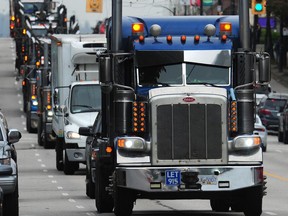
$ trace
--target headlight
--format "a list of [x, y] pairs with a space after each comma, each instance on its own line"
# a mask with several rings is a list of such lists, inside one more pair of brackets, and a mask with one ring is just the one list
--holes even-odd
[[259, 148], [261, 144], [261, 140], [260, 136], [255, 136], [255, 135], [253, 136], [239, 136], [235, 138], [232, 144], [232, 149], [235, 150], [248, 150], [252, 149]]
[[5, 158], [1, 158], [0, 161], [0, 165], [10, 165], [11, 163], [11, 159], [7, 157], [3, 157]]
[[52, 115], [53, 117], [53, 111], [49, 111], [48, 110], [47, 115], [51, 117]]
[[38, 101], [34, 100], [32, 102], [33, 107], [34, 106], [38, 106]]
[[117, 143], [118, 149], [134, 151], [144, 151], [146, 150], [146, 146], [145, 141], [143, 138], [139, 137], [120, 137], [122, 138], [117, 138]]
[[80, 136], [77, 132], [69, 131], [66, 133], [66, 137], [69, 139], [79, 139], [80, 137]]

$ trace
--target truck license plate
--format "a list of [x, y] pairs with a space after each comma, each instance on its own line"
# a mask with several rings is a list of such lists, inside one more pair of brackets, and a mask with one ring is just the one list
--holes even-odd
[[181, 175], [180, 171], [176, 170], [166, 170], [165, 173], [165, 184], [168, 185], [172, 186], [176, 185], [180, 185], [181, 181]]

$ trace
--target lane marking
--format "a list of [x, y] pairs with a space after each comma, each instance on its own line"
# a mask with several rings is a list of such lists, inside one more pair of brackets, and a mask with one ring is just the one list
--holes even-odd
[[48, 175], [48, 178], [54, 178], [54, 176], [52, 175]]
[[68, 201], [72, 203], [73, 203], [77, 202], [73, 199], [69, 198]]
[[69, 196], [69, 194], [67, 193], [62, 193], [63, 196]]
[[266, 214], [275, 216], [276, 215], [278, 214], [271, 212], [265, 212]]
[[39, 159], [36, 161], [41, 162], [42, 162], [42, 159]]
[[80, 209], [84, 209], [84, 206], [78, 205], [76, 205], [76, 208]]
[[58, 182], [55, 180], [50, 181], [54, 184], [56, 184]]
[[46, 165], [45, 164], [41, 164], [41, 167], [46, 167]]
[[86, 215], [89, 216], [95, 216], [95, 214], [93, 213], [87, 212]]
[[59, 190], [63, 190], [63, 187], [62, 186], [58, 186], [57, 189]]
[[283, 181], [288, 182], [288, 178], [283, 177], [272, 173], [270, 173], [266, 171], [264, 171], [264, 174], [270, 177]]

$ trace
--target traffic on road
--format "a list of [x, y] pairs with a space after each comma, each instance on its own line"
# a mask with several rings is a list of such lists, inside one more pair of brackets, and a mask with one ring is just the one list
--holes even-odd
[[10, 37], [0, 38], [0, 216], [79, 216], [105, 215], [109, 216], [152, 215], [185, 215], [286, 216], [288, 212], [287, 200], [288, 178], [287, 168], [288, 138], [288, 86], [279, 83], [271, 66], [274, 62], [266, 51], [251, 51], [249, 19], [245, 19], [251, 5], [253, 14], [259, 15], [258, 2], [242, 0], [238, 15], [203, 16], [202, 12], [193, 16], [139, 17], [122, 16], [123, 8], [121, 0], [112, 1], [112, 17], [106, 20], [104, 34], [81, 34], [74, 17], [70, 19], [70, 27], [67, 17], [68, 6], [49, 0], [10, 0]]

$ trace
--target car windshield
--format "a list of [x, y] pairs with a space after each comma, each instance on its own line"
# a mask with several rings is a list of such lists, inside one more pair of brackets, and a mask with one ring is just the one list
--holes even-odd
[[272, 110], [280, 111], [285, 105], [286, 101], [287, 100], [281, 99], [275, 99], [269, 98], [271, 99], [267, 99], [265, 103], [265, 108]]
[[101, 92], [100, 85], [77, 85], [79, 86], [74, 86], [72, 92], [71, 107], [71, 111], [72, 113], [91, 112], [99, 111], [101, 108]]
[[[139, 85], [145, 86], [166, 85], [172, 85], [195, 84], [202, 84], [225, 85], [229, 84], [229, 67], [219, 67], [208, 65], [203, 65], [187, 63], [179, 64], [167, 65], [163, 65], [148, 67], [138, 67]], [[184, 76], [187, 80], [182, 80]]]

